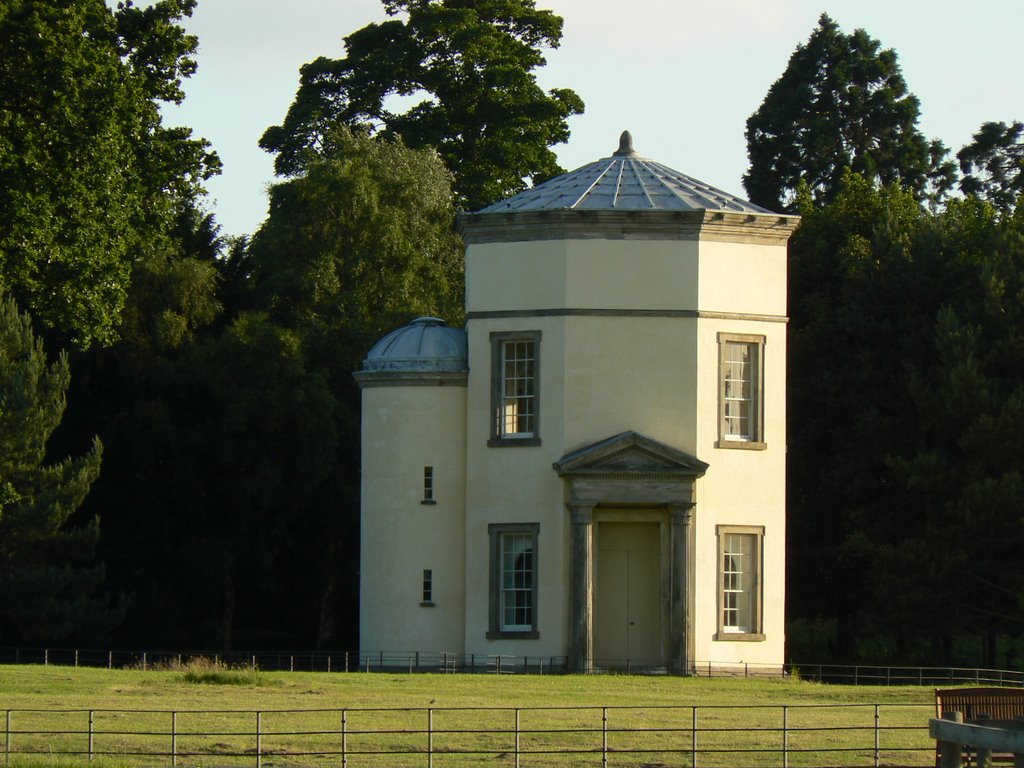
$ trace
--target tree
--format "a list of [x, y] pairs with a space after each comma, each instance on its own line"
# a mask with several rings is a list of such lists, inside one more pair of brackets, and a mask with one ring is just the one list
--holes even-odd
[[[583, 101], [570, 89], [553, 89], [546, 94], [537, 84], [534, 70], [545, 63], [540, 48], [559, 46], [563, 20], [549, 11], [536, 9], [532, 0], [382, 0], [388, 15], [406, 17], [369, 25], [345, 38], [346, 58], [319, 58], [302, 68], [300, 89], [282, 124], [267, 129], [259, 144], [277, 155], [275, 166], [280, 175], [293, 175], [303, 169], [310, 151], [318, 152], [333, 125], [368, 126], [413, 148], [434, 147], [453, 175], [457, 207], [474, 210], [525, 189], [525, 179], [540, 181], [562, 172], [549, 146], [568, 140], [567, 118], [583, 112]], [[415, 103], [401, 111], [410, 99]]]
[[84, 348], [95, 342], [110, 343], [115, 337], [134, 263], [152, 246], [159, 247], [179, 210], [199, 193], [201, 182], [220, 168], [204, 141], [191, 138], [189, 129], [163, 127], [158, 103], [182, 100], [181, 80], [194, 72], [195, 38], [186, 34], [176, 21], [190, 14], [196, 0], [161, 0], [142, 10], [125, 1], [114, 12], [101, 0], [12, 0], [0, 5], [0, 282], [45, 327]]
[[999, 210], [1006, 212], [1012, 211], [1024, 187], [1024, 123], [1016, 121], [1009, 125], [1002, 122], [985, 122], [970, 142], [957, 155], [963, 176], [960, 183], [961, 190], [966, 194], [974, 194], [989, 202]]
[[[834, 202], [818, 208], [803, 194], [803, 223], [791, 242], [789, 381], [789, 604], [792, 617], [828, 617], [837, 622], [837, 656], [942, 663], [995, 663], [995, 638], [1001, 631], [1020, 635], [1024, 622], [1016, 597], [1024, 593], [1024, 572], [1010, 550], [1024, 533], [1024, 467], [1016, 452], [1005, 450], [1005, 438], [1024, 426], [1024, 295], [1021, 220], [997, 216], [992, 206], [974, 198], [951, 201], [942, 212], [923, 211], [909, 192], [894, 185], [879, 189], [862, 177], [848, 173]], [[986, 658], [954, 658], [954, 637], [986, 637]]]
[[46, 447], [63, 414], [70, 369], [65, 355], [48, 365], [41, 340], [34, 336], [28, 314], [20, 314], [12, 298], [0, 294], [0, 637], [13, 635], [24, 640], [61, 640], [74, 630], [100, 632], [116, 620], [120, 609], [110, 607], [100, 591], [104, 569], [90, 565], [98, 533], [97, 521], [73, 530], [65, 525], [84, 499], [99, 472], [102, 450], [98, 439], [84, 456], [54, 464], [45, 464]]
[[358, 574], [359, 394], [352, 377], [373, 341], [417, 314], [441, 314], [458, 321], [462, 290], [460, 242], [454, 233], [449, 174], [432, 150], [417, 150], [341, 128], [329, 135], [327, 153], [312, 160], [303, 174], [273, 186], [269, 218], [250, 242], [233, 242], [228, 258], [211, 220], [194, 211], [178, 220], [173, 248], [137, 265], [118, 343], [76, 353], [72, 402], [78, 441], [91, 427], [104, 439], [106, 466], [81, 512], [104, 514], [99, 550], [114, 584], [133, 594], [118, 637], [123, 644], [169, 643], [194, 647], [354, 647]]
[[909, 93], [893, 49], [882, 50], [879, 42], [860, 29], [847, 36], [830, 17], [824, 14], [807, 42], [797, 47], [781, 77], [771, 87], [761, 106], [748, 118], [746, 132], [750, 168], [742, 180], [750, 201], [775, 211], [791, 211], [798, 182], [806, 183], [815, 199], [826, 203], [836, 198], [846, 168], [883, 184], [897, 182], [911, 189], [919, 200], [941, 196], [953, 184], [954, 165], [946, 159], [947, 152], [939, 140], [927, 141], [918, 130], [919, 104], [916, 97]]
[[304, 174], [271, 187], [268, 219], [254, 236], [250, 248], [258, 299], [286, 327], [356, 330], [371, 340], [416, 315], [431, 313], [454, 318], [461, 314], [462, 280], [461, 243], [455, 233], [450, 177], [434, 151], [409, 149], [400, 141], [371, 137], [343, 126], [328, 131], [322, 142], [323, 154], [310, 160]]

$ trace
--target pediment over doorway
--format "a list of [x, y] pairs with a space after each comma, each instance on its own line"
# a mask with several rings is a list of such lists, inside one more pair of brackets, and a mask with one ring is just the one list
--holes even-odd
[[605, 439], [566, 454], [552, 465], [559, 475], [567, 478], [591, 476], [625, 475], [637, 477], [657, 476], [682, 480], [692, 480], [704, 475], [709, 465], [688, 453], [633, 431], [628, 431]]

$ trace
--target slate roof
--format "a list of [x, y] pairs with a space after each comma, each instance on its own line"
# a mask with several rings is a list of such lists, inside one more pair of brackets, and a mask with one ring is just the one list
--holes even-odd
[[630, 211], [647, 210], [692, 211], [696, 210], [756, 214], [768, 214], [772, 212], [638, 154], [633, 147], [630, 132], [623, 131], [619, 148], [614, 154], [547, 181], [483, 209], [477, 213], [559, 210], [617, 210]]

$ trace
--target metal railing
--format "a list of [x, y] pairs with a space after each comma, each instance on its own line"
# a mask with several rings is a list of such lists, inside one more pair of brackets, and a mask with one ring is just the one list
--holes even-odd
[[431, 768], [504, 764], [516, 767], [673, 765], [705, 768], [755, 766], [922, 766], [934, 763], [934, 742], [929, 739], [927, 719], [933, 708], [926, 705], [848, 705], [591, 707], [342, 709], [237, 711], [189, 710], [4, 710], [4, 765], [32, 764], [32, 758], [67, 764], [115, 761], [118, 766], [169, 764], [173, 766], [341, 766], [345, 768], [413, 766]]
[[[267, 671], [497, 673], [555, 674], [567, 672], [566, 658], [562, 656], [517, 656], [505, 654], [468, 654], [421, 651], [377, 651], [360, 653], [343, 651], [151, 651], [8, 647], [0, 649], [0, 664], [35, 664], [63, 666], [149, 669], [186, 664], [192, 659], [200, 658], [233, 666], [246, 666]], [[697, 661], [692, 663], [691, 674], [703, 677], [720, 677], [780, 675], [833, 684], [943, 686], [960, 684], [1007, 686], [1024, 686], [1024, 671], [984, 668], [812, 663], [767, 664]], [[623, 660], [608, 669], [641, 673], [659, 671]]]
[[833, 684], [942, 686], [964, 684], [971, 685], [1024, 686], [1024, 672], [1016, 670], [983, 669], [960, 667], [925, 667], [869, 665], [803, 664], [789, 664], [789, 672], [804, 679]]

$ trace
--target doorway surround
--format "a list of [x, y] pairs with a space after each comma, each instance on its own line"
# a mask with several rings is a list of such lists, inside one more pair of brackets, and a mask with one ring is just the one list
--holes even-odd
[[660, 510], [668, 517], [668, 668], [672, 674], [688, 674], [691, 668], [693, 643], [692, 620], [693, 527], [691, 523], [696, 504], [694, 484], [708, 470], [708, 465], [690, 454], [630, 430], [568, 453], [554, 463], [553, 468], [565, 480], [566, 504], [571, 519], [569, 622], [569, 669], [587, 673], [594, 669], [594, 535], [595, 513], [600, 520], [603, 510], [615, 510], [618, 519], [628, 519], [631, 510], [636, 510], [636, 519], [650, 519], [651, 511]]

